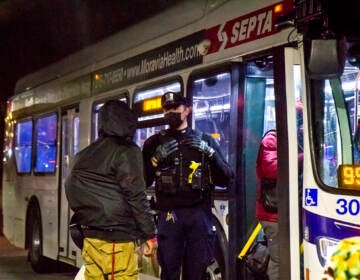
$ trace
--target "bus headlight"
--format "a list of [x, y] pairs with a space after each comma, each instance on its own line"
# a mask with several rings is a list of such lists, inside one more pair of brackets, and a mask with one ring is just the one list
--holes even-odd
[[326, 263], [333, 253], [336, 247], [339, 242], [339, 240], [325, 237], [321, 237], [318, 239], [317, 246], [317, 252], [319, 260], [322, 266], [325, 266]]

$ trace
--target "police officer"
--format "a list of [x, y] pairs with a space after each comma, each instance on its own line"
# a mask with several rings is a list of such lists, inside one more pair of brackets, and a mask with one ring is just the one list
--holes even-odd
[[198, 280], [205, 277], [206, 269], [213, 259], [213, 246], [215, 238], [211, 209], [211, 192], [215, 185], [230, 186], [233, 173], [222, 155], [218, 144], [211, 136], [191, 129], [188, 125], [188, 117], [191, 111], [190, 101], [179, 93], [168, 92], [163, 95], [161, 100], [165, 119], [171, 128], [163, 130], [147, 139], [144, 144], [143, 151], [146, 181], [148, 187], [155, 181], [155, 204], [158, 211], [158, 257], [161, 268], [161, 280], [170, 280], [180, 279], [180, 275], [187, 280]]

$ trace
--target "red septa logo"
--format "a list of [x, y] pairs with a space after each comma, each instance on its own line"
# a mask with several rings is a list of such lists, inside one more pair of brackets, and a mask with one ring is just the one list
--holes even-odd
[[[226, 49], [271, 35], [277, 32], [275, 25], [277, 18], [289, 10], [290, 6], [286, 1], [284, 1], [255, 11], [251, 13], [247, 14], [207, 29], [205, 33], [205, 38], [211, 40], [211, 45], [208, 54], [216, 52], [222, 49]], [[281, 4], [282, 10], [278, 11]]]

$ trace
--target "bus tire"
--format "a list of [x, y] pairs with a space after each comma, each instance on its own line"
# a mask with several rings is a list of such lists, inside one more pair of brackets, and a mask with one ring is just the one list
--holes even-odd
[[51, 272], [53, 267], [49, 259], [43, 256], [43, 252], [42, 225], [40, 209], [35, 199], [29, 206], [27, 217], [27, 237], [28, 259], [32, 268], [35, 272], [40, 273]]
[[226, 258], [228, 250], [227, 244], [227, 240], [225, 234], [220, 225], [214, 216], [214, 224], [216, 228], [216, 237], [214, 247], [214, 259], [207, 269], [206, 278], [208, 280], [226, 280], [228, 271], [227, 262]]
[[206, 272], [206, 276], [205, 280], [222, 280], [224, 279], [221, 273], [221, 271], [218, 263], [216, 259], [213, 259], [212, 263], [208, 266]]

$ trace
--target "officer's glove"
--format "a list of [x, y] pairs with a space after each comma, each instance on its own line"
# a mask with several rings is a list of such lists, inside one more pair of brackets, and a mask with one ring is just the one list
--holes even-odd
[[194, 135], [192, 135], [185, 139], [184, 144], [189, 145], [189, 146], [198, 150], [201, 152], [202, 152], [209, 157], [211, 157], [214, 155], [215, 151], [212, 147], [209, 146], [207, 142], [201, 139], [201, 137]]
[[155, 167], [157, 167], [158, 163], [159, 163], [166, 159], [169, 155], [178, 150], [178, 142], [174, 139], [170, 141], [160, 145], [157, 147], [155, 152], [151, 159], [152, 165]]

